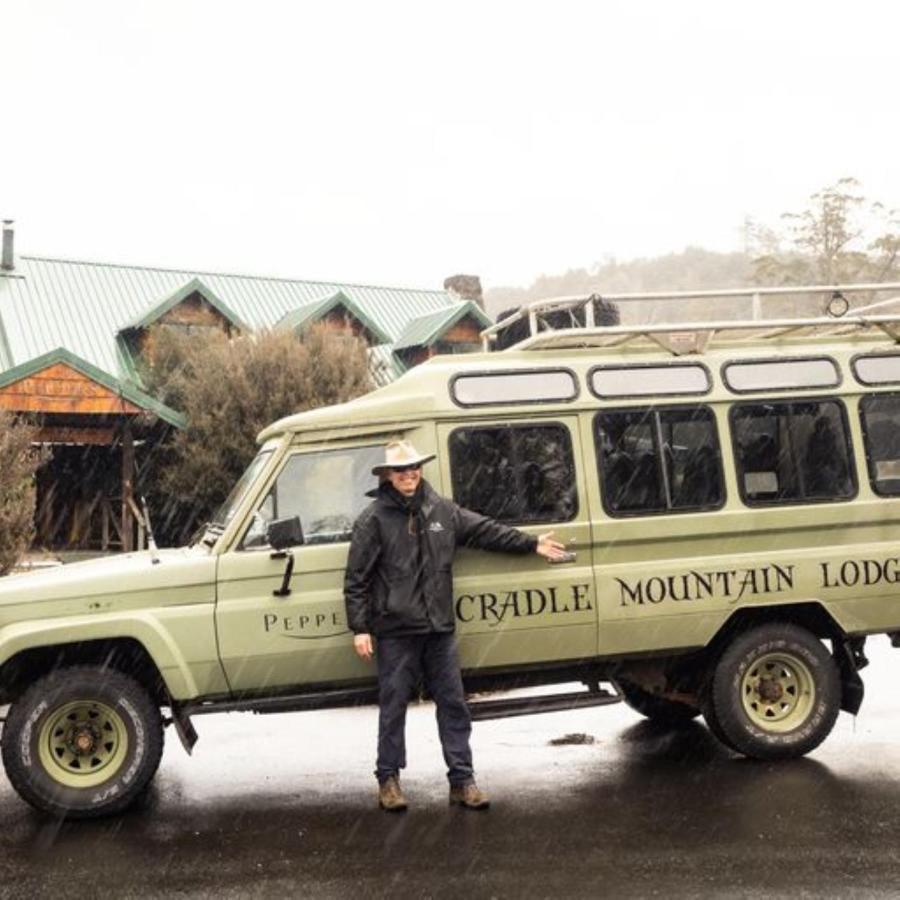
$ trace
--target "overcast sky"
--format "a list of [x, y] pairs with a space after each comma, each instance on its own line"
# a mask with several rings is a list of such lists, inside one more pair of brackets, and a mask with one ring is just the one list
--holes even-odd
[[744, 216], [772, 220], [844, 174], [859, 177], [868, 196], [900, 206], [896, 156], [897, 34], [900, 7], [866, 2], [505, 2], [342, 2], [67, 0], [0, 0], [0, 215], [17, 219], [17, 250], [25, 254], [356, 282], [436, 287], [452, 272], [479, 273], [486, 287], [529, 284], [535, 276], [602, 261], [676, 251], [690, 244], [721, 250], [740, 249]]

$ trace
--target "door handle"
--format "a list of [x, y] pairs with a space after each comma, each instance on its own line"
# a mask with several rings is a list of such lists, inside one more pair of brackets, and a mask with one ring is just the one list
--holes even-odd
[[577, 558], [577, 553], [570, 551], [564, 554], [561, 558], [548, 560], [550, 563], [556, 565], [565, 564], [575, 562]]
[[278, 551], [270, 554], [270, 558], [275, 559], [279, 559], [286, 558], [287, 560], [281, 587], [273, 591], [273, 595], [277, 597], [285, 597], [291, 595], [290, 583], [295, 564], [294, 555], [291, 551]]

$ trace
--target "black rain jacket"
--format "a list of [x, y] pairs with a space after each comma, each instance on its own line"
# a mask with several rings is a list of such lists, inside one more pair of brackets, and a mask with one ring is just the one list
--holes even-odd
[[360, 514], [354, 525], [345, 580], [345, 603], [350, 630], [355, 634], [370, 633], [380, 637], [455, 631], [451, 566], [457, 545], [503, 552], [526, 554], [534, 551], [538, 543], [535, 537], [466, 509], [438, 495], [423, 479], [413, 504], [386, 482], [370, 493], [376, 500]]

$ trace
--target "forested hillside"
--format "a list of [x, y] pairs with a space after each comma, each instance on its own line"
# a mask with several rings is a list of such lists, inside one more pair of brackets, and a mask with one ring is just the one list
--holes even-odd
[[[744, 226], [744, 252], [720, 253], [696, 247], [658, 257], [621, 261], [610, 259], [585, 268], [572, 269], [562, 275], [540, 275], [529, 288], [499, 287], [486, 291], [486, 307], [491, 316], [534, 300], [568, 295], [729, 288], [757, 285], [833, 284], [855, 282], [900, 282], [900, 211], [866, 198], [855, 178], [843, 178], [811, 195], [805, 210], [784, 213], [774, 226], [747, 219]], [[726, 318], [748, 315], [751, 309], [718, 302], [711, 310], [709, 300], [680, 304], [676, 315], [672, 307], [654, 303], [622, 310], [623, 321], [719, 316]], [[762, 314], [819, 314], [802, 301], [772, 300]], [[859, 295], [853, 305], [867, 303], [872, 297]]]
[[557, 276], [542, 275], [528, 288], [501, 287], [488, 290], [485, 296], [487, 311], [494, 317], [501, 311], [530, 301], [550, 297], [580, 294], [638, 292], [662, 290], [681, 290], [706, 288], [739, 287], [754, 283], [753, 257], [746, 253], [719, 253], [696, 247], [689, 247], [683, 251], [658, 257], [625, 261], [610, 260], [588, 268], [574, 269]]

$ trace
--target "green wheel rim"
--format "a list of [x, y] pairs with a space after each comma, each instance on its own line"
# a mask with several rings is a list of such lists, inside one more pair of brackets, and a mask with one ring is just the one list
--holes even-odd
[[791, 653], [777, 652], [762, 655], [749, 666], [742, 679], [741, 686], [741, 698], [744, 711], [752, 723], [759, 728], [775, 733], [782, 733], [794, 730], [805, 722], [814, 706], [816, 695], [815, 681], [810, 670], [802, 660]]
[[46, 718], [38, 737], [39, 757], [45, 771], [59, 784], [75, 788], [90, 788], [102, 784], [115, 776], [123, 764], [128, 751], [128, 735], [123, 719], [110, 705], [94, 700], [76, 700], [53, 710]]

